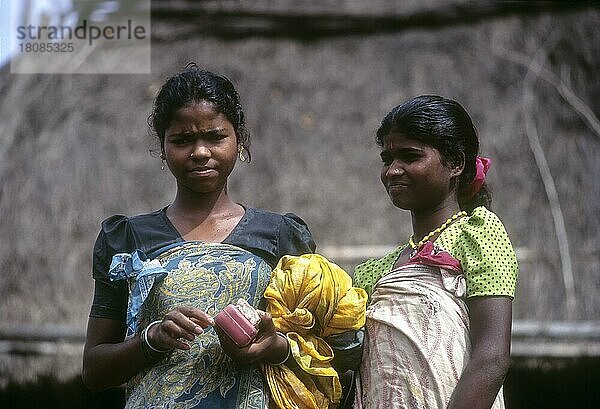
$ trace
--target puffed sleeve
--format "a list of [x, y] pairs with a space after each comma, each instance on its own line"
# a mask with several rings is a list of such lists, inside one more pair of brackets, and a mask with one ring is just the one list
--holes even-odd
[[518, 267], [515, 252], [503, 224], [495, 214], [483, 207], [477, 207], [467, 221], [459, 225], [460, 232], [452, 245], [451, 253], [460, 261], [467, 281], [467, 297], [482, 296], [507, 296], [514, 297], [515, 289], [518, 276]]
[[116, 320], [125, 321], [128, 298], [128, 290], [127, 283], [123, 281], [112, 282], [108, 277], [108, 271], [113, 255], [121, 251], [128, 251], [128, 245], [130, 233], [128, 226], [128, 219], [124, 216], [114, 216], [103, 221], [101, 230], [96, 240], [93, 251], [93, 259], [92, 274], [95, 284], [94, 296], [89, 317], [114, 319]]
[[306, 223], [301, 218], [296, 215], [291, 213], [283, 215], [279, 228], [278, 247], [278, 259], [285, 255], [301, 255], [315, 252], [316, 246], [309, 229]]
[[353, 282], [355, 286], [362, 288], [366, 291], [370, 299], [375, 285], [383, 275], [391, 271], [392, 267], [395, 263], [399, 256], [406, 246], [400, 246], [394, 251], [379, 259], [370, 259], [356, 266], [354, 270]]

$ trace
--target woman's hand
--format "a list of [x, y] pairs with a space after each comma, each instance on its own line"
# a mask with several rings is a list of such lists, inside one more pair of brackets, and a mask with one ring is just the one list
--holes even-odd
[[148, 331], [148, 343], [153, 347], [160, 350], [170, 350], [176, 348], [182, 350], [189, 350], [190, 346], [186, 341], [193, 341], [197, 335], [202, 334], [204, 329], [209, 326], [214, 325], [214, 320], [206, 313], [198, 308], [190, 307], [178, 307], [167, 313], [160, 324], [153, 325]]
[[253, 342], [247, 346], [242, 348], [237, 347], [221, 329], [217, 326], [214, 327], [220, 340], [221, 345], [226, 354], [231, 357], [234, 361], [241, 365], [249, 365], [257, 362], [274, 363], [281, 363], [287, 356], [289, 347], [287, 339], [278, 335], [270, 314], [262, 311], [258, 310], [261, 320], [258, 328], [259, 332]]
[[[140, 347], [140, 337], [132, 337], [125, 340], [126, 327], [123, 322], [117, 320], [89, 317], [83, 361], [83, 379], [86, 386], [95, 392], [120, 385], [126, 382], [148, 365], [147, 357], [143, 353]], [[175, 348], [187, 350], [191, 347], [181, 340], [191, 341], [208, 326], [214, 323], [210, 316], [197, 308], [187, 307], [180, 307], [168, 312], [161, 323], [152, 325], [147, 334], [148, 341], [152, 347], [161, 350], [169, 350]]]

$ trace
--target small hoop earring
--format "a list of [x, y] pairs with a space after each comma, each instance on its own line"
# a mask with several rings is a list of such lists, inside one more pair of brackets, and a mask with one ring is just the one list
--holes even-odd
[[190, 158], [193, 158], [194, 157], [194, 153], [193, 152], [190, 154]]
[[245, 157], [243, 153], [244, 148], [241, 144], [238, 149], [239, 157], [240, 161], [242, 162], [246, 162], [247, 158]]

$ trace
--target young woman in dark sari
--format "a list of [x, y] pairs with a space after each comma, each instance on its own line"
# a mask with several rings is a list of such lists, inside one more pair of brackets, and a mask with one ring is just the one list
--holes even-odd
[[84, 354], [83, 380], [91, 390], [101, 390], [127, 383], [127, 407], [244, 408], [265, 408], [268, 403], [267, 387], [260, 372], [259, 363], [280, 364], [290, 357], [287, 338], [278, 335], [269, 314], [262, 314], [258, 335], [248, 347], [237, 348], [220, 332], [215, 331], [213, 317], [226, 306], [242, 298], [256, 308], [264, 306], [263, 297], [272, 269], [283, 255], [298, 255], [314, 252], [315, 246], [307, 225], [293, 213], [283, 215], [246, 207], [233, 201], [227, 193], [227, 180], [237, 161], [250, 160], [250, 141], [238, 95], [229, 79], [192, 66], [167, 80], [156, 97], [150, 123], [160, 142], [162, 160], [174, 176], [178, 188], [172, 204], [154, 212], [132, 217], [114, 216], [103, 221], [93, 252], [93, 275], [95, 282], [95, 293], [90, 315]]

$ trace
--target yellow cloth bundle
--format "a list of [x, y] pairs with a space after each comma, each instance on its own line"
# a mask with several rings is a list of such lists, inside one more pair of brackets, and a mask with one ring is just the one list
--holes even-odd
[[278, 330], [287, 334], [292, 354], [299, 367], [290, 368], [284, 365], [279, 366], [263, 365], [263, 369], [275, 404], [281, 409], [323, 409], [339, 403], [342, 393], [338, 374], [331, 365], [333, 350], [322, 338], [351, 330], [357, 330], [364, 326], [367, 295], [363, 289], [353, 287], [351, 277], [342, 269], [319, 254], [308, 254], [300, 256], [283, 256], [272, 273], [270, 284], [264, 294], [267, 304], [267, 311], [272, 315], [274, 324]]

